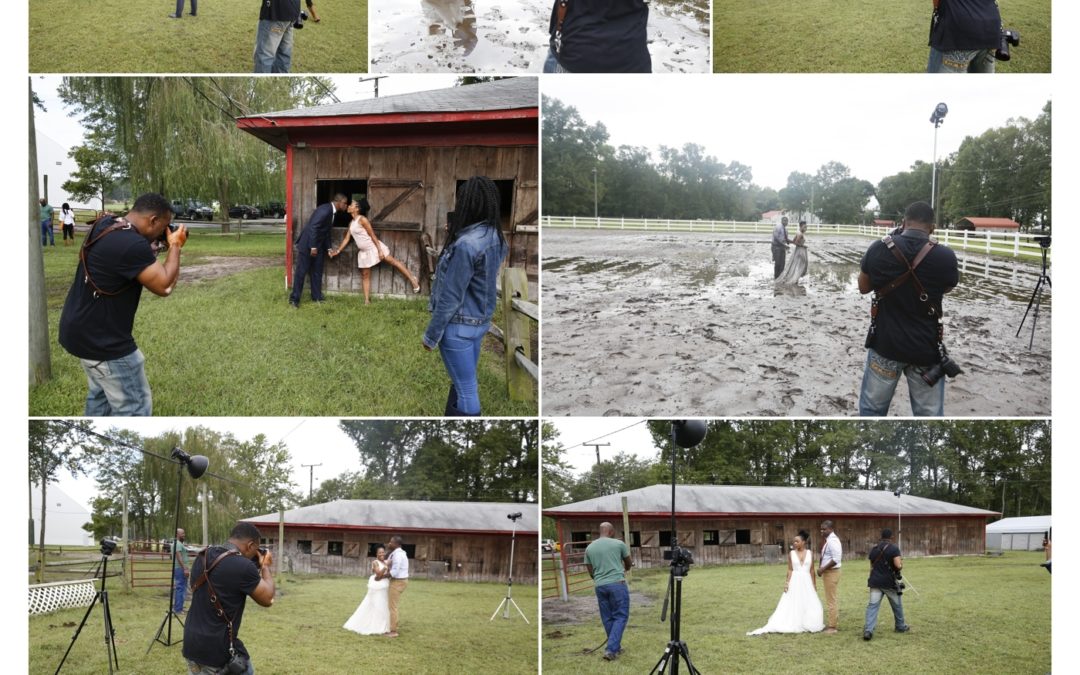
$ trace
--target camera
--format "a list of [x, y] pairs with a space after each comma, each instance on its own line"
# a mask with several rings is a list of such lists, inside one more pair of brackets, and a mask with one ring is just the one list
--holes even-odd
[[225, 669], [227, 673], [239, 675], [246, 672], [248, 668], [247, 660], [241, 655], [236, 653], [232, 653], [230, 659], [226, 665]]
[[507, 518], [513, 521], [516, 521], [522, 517], [522, 512], [516, 512], [518, 513], [513, 513], [507, 514]]
[[101, 540], [100, 550], [103, 556], [110, 556], [115, 550], [117, 546], [117, 541], [107, 538]]
[[1051, 244], [1051, 240], [1050, 231], [1043, 229], [1032, 229], [1029, 233], [1042, 248], [1049, 248]]
[[901, 571], [896, 571], [894, 575], [895, 579], [895, 585], [896, 591], [898, 595], [902, 595], [904, 590], [906, 589], [906, 583], [902, 577]]
[[688, 575], [690, 566], [693, 562], [692, 552], [688, 549], [677, 546], [673, 546], [670, 550], [664, 551], [663, 555], [664, 559], [671, 561], [672, 573], [675, 577], [684, 577]]
[[1000, 32], [999, 43], [994, 55], [994, 58], [1001, 61], [1008, 61], [1011, 59], [1010, 46], [1019, 46], [1020, 42], [1020, 36], [1019, 32], [1013, 29], [1002, 28]]
[[294, 29], [301, 29], [304, 27], [304, 23], [309, 17], [306, 11], [302, 10], [293, 25]]
[[933, 388], [944, 375], [951, 379], [963, 373], [958, 364], [947, 356], [943, 354], [940, 362], [931, 366], [924, 372], [920, 376], [927, 385]]

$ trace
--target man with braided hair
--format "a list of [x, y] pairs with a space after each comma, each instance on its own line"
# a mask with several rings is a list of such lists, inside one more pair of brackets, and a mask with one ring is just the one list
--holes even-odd
[[455, 209], [450, 215], [447, 240], [437, 263], [429, 304], [432, 315], [423, 337], [424, 348], [430, 351], [438, 347], [451, 382], [444, 414], [448, 416], [479, 416], [481, 412], [478, 390], [477, 369], [483, 337], [487, 333], [497, 302], [496, 281], [509, 247], [501, 229], [498, 188], [490, 178], [478, 176], [468, 179], [458, 191]]

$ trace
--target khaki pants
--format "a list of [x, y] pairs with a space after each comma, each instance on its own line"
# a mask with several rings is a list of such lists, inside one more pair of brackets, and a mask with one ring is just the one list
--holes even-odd
[[[826, 570], [822, 576], [825, 591], [828, 619], [827, 624], [827, 628], [837, 629], [838, 625], [838, 587], [841, 575], [841, 570], [835, 567]], [[394, 590], [391, 587], [391, 596]]]
[[399, 615], [398, 608], [401, 596], [407, 587], [408, 579], [391, 579], [389, 588], [388, 597], [390, 620], [390, 632], [397, 632]]

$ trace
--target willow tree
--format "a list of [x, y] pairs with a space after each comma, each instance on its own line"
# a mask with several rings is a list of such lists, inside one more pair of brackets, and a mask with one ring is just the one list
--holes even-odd
[[279, 150], [237, 128], [236, 117], [315, 105], [332, 95], [333, 83], [324, 79], [316, 82], [314, 78], [172, 77], [100, 78], [66, 77], [59, 90], [59, 97], [78, 115], [88, 132], [112, 139], [120, 152], [134, 193], [154, 191], [174, 199], [217, 200], [227, 223], [228, 209], [239, 200], [262, 201], [280, 200], [284, 192], [284, 156]]

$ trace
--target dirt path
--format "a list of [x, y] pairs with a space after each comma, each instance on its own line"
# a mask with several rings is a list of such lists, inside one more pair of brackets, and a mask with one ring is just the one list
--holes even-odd
[[[857, 292], [858, 263], [870, 240], [809, 237], [809, 274], [797, 288], [774, 288], [768, 236], [637, 233], [548, 230], [543, 233], [543, 415], [834, 416], [857, 415], [857, 399], [864, 361], [869, 299]], [[946, 384], [946, 416], [1039, 416], [1051, 413], [1051, 369], [1050, 294], [1045, 295], [1032, 350], [1027, 349], [1031, 317], [1019, 339], [1015, 335], [1039, 270], [1031, 264], [961, 254], [961, 285], [945, 299], [947, 346], [965, 373]], [[910, 415], [905, 384], [900, 382], [890, 413]]]
[[195, 259], [191, 262], [181, 266], [180, 278], [186, 283], [212, 280], [249, 270], [283, 265], [281, 259], [270, 257], [240, 257], [218, 256], [203, 256]]

